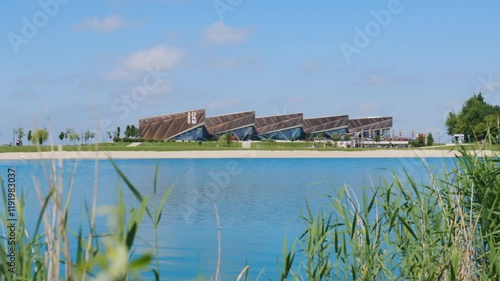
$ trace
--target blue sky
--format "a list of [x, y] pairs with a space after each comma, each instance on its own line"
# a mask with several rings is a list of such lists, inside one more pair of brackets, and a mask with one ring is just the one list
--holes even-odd
[[49, 0], [29, 1], [5, 0], [0, 2], [0, 9], [4, 12], [0, 20], [0, 39], [2, 100], [0, 126], [0, 144], [12, 141], [12, 128], [48, 127], [56, 135], [65, 128], [72, 127], [79, 131], [98, 127], [105, 131], [138, 123], [139, 118], [206, 107], [208, 116], [254, 109], [259, 116], [303, 112], [305, 117], [348, 114], [352, 117], [379, 116], [394, 116], [394, 129], [410, 137], [411, 132], [432, 132], [445, 140], [444, 122], [447, 112], [459, 109], [463, 101], [480, 89], [485, 94], [489, 103], [500, 104], [500, 38], [498, 34], [500, 2], [390, 0], [378, 1], [290, 1], [211, 0], [205, 1], [183, 0]]

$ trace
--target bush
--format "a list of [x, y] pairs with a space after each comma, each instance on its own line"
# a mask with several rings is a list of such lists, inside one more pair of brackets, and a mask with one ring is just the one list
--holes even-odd
[[119, 137], [114, 137], [113, 140], [113, 142], [122, 142], [122, 139]]
[[339, 133], [335, 132], [331, 134], [331, 137], [334, 142], [335, 140], [335, 142], [340, 140], [340, 136]]

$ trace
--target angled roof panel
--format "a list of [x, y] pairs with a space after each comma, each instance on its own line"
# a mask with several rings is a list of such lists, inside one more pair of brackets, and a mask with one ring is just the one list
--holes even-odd
[[280, 115], [265, 117], [255, 118], [255, 129], [259, 135], [283, 130], [292, 128], [301, 127], [303, 123], [303, 113], [296, 113], [294, 114], [290, 114]]
[[393, 117], [370, 117], [368, 118], [364, 118], [350, 119], [349, 122], [349, 130], [352, 134], [354, 132], [367, 131], [392, 128], [393, 124]]
[[162, 140], [171, 138], [185, 132], [204, 125], [205, 119], [205, 109], [198, 109], [200, 110], [195, 110], [152, 117], [140, 119], [139, 124], [140, 133], [142, 138], [151, 139]]
[[308, 118], [303, 120], [303, 127], [305, 133], [315, 133], [344, 128], [348, 128], [349, 119], [349, 115], [343, 115], [339, 116], [334, 116], [314, 118]]
[[208, 132], [212, 135], [218, 134], [245, 127], [253, 126], [255, 122], [255, 111], [251, 111], [247, 112], [236, 113], [216, 116], [207, 117], [205, 120], [205, 124]]

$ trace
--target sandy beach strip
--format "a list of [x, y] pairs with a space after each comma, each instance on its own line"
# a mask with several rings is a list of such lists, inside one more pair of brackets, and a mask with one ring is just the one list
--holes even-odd
[[[29, 153], [18, 152], [14, 153], [0, 153], [0, 160], [27, 160], [50, 159], [105, 159], [109, 158], [118, 159], [191, 159], [202, 158], [206, 159], [215, 158], [408, 158], [455, 157], [459, 153], [456, 151], [440, 150], [408, 150], [381, 150], [359, 151], [306, 151], [302, 150], [290, 151], [243, 150], [226, 151], [164, 151], [160, 152], [150, 151], [121, 151], [77, 152], [55, 151], [53, 152]], [[490, 156], [494, 153], [490, 151], [484, 151], [479, 155], [486, 155]]]

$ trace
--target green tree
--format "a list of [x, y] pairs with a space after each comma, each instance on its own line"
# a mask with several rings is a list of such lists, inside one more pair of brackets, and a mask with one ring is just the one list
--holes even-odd
[[75, 143], [76, 142], [80, 140], [80, 137], [78, 133], [74, 132], [71, 133], [67, 136], [71, 143], [74, 145]]
[[494, 106], [485, 102], [481, 93], [468, 99], [464, 104], [460, 112], [457, 114], [450, 112], [445, 123], [449, 135], [457, 134], [461, 133], [465, 135], [465, 141], [470, 142], [474, 140], [483, 140], [489, 129], [486, 123], [486, 117], [492, 115], [500, 115], [500, 106]]
[[59, 138], [61, 142], [62, 143], [65, 137], [65, 134], [62, 130], [60, 134], [59, 133]]
[[228, 146], [232, 145], [231, 144], [231, 140], [232, 134], [231, 132], [227, 132], [224, 136], [225, 139]]
[[33, 144], [37, 144], [41, 145], [46, 141], [47, 141], [49, 134], [46, 128], [42, 129], [39, 129], [34, 132], [31, 139]]
[[120, 127], [117, 127], [116, 133], [116, 137], [119, 138], [120, 136], [120, 131], [121, 131]]
[[64, 134], [65, 134], [64, 138], [67, 139], [70, 137], [68, 136], [75, 133], [75, 129], [73, 128], [68, 127], [67, 129], [66, 127]]
[[83, 138], [86, 144], [87, 142], [88, 144], [88, 141], [94, 138], [95, 138], [95, 133], [89, 130], [86, 130], [84, 133]]
[[32, 133], [31, 129], [28, 133], [27, 138], [29, 143], [30, 141], [31, 143], [32, 137]]
[[493, 142], [498, 142], [500, 135], [500, 113], [498, 114], [491, 114], [486, 117], [485, 120], [486, 127], [488, 131]]
[[349, 134], [345, 134], [344, 136], [344, 140], [346, 141], [350, 141], [351, 138]]
[[418, 134], [417, 140], [416, 141], [416, 145], [417, 147], [421, 147], [425, 146], [425, 138], [424, 134]]
[[136, 137], [136, 138], [140, 136], [140, 132], [138, 128], [134, 125], [131, 125], [130, 129], [131, 133], [131, 137]]
[[131, 132], [131, 128], [130, 125], [127, 125], [124, 133], [126, 137], [130, 137], [132, 136]]
[[381, 140], [381, 139], [380, 135], [376, 135], [375, 138], [375, 142], [380, 142]]
[[24, 129], [20, 127], [19, 128], [15, 130], [15, 133], [17, 137], [17, 139], [22, 140], [22, 139], [25, 135]]
[[434, 139], [432, 133], [428, 133], [427, 138], [427, 146], [433, 146], [434, 142]]

